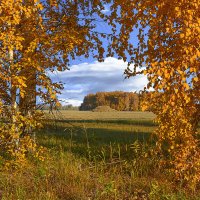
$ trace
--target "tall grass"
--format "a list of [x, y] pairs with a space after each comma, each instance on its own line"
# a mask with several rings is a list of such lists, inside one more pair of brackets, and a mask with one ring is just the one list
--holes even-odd
[[44, 162], [40, 162], [36, 160], [31, 160], [28, 166], [17, 171], [3, 172], [0, 175], [0, 192], [5, 200], [10, 199], [29, 200], [55, 200], [59, 199], [68, 200], [114, 200], [153, 199], [157, 200], [161, 199], [180, 200], [188, 199], [195, 200], [200, 199], [198, 192], [192, 193], [173, 181], [173, 177], [166, 173], [157, 165], [159, 158], [156, 154], [149, 156], [149, 150], [154, 146], [155, 142], [151, 134], [156, 128], [151, 119], [147, 119], [143, 121], [138, 119], [128, 119], [118, 120], [102, 119], [97, 121], [89, 119], [79, 120], [72, 120], [67, 118], [54, 121], [50, 120], [43, 129], [37, 133], [38, 143], [46, 148], [46, 158]]

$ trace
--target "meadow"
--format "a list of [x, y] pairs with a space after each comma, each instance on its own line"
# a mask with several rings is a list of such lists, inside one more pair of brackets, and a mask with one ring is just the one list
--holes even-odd
[[38, 144], [44, 147], [44, 161], [38, 161], [33, 159], [26, 167], [13, 172], [1, 173], [0, 178], [0, 194], [2, 194], [4, 200], [10, 199], [29, 200], [55, 200], [59, 199], [66, 200], [111, 200], [156, 199], [154, 200], [164, 199], [169, 200], [200, 199], [199, 191], [185, 189], [183, 185], [174, 182], [172, 177], [161, 169], [157, 164], [159, 159], [157, 155], [151, 154], [151, 150], [155, 145], [155, 138], [152, 134], [157, 125], [154, 122], [155, 114], [148, 112], [101, 112], [77, 111], [62, 111], [51, 113], [45, 112], [47, 117], [44, 120], [44, 127], [36, 133], [36, 137]]

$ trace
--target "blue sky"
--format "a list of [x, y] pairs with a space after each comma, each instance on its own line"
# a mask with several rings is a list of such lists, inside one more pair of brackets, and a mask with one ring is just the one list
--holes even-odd
[[[123, 91], [137, 91], [142, 90], [145, 85], [147, 84], [147, 80], [145, 76], [141, 75], [129, 79], [125, 79], [124, 72], [128, 64], [123, 62], [123, 61], [116, 58], [110, 58], [112, 57], [105, 58], [104, 62], [100, 63], [91, 57], [87, 59], [83, 57], [78, 57], [74, 60], [70, 60], [70, 70], [68, 71], [54, 73], [52, 77], [54, 81], [62, 81], [64, 84], [64, 90], [62, 91], [62, 95], [59, 95], [59, 99], [63, 101], [63, 104], [71, 104], [75, 106], [79, 106], [82, 102], [84, 97], [85, 96], [90, 93], [95, 93], [101, 91], [114, 91], [118, 90]], [[100, 20], [100, 21], [96, 22], [96, 31], [100, 32], [109, 33], [110, 31], [110, 27]], [[136, 36], [138, 32], [136, 30], [131, 36], [131, 42], [136, 46], [138, 41]], [[109, 8], [107, 5], [102, 12], [109, 13]], [[106, 49], [107, 44], [104, 40], [103, 45]]]
[[62, 95], [59, 95], [59, 99], [63, 101], [63, 104], [71, 104], [75, 106], [79, 106], [82, 103], [84, 96], [90, 93], [95, 93], [99, 91], [114, 91], [118, 90], [123, 91], [138, 91], [142, 89], [147, 84], [147, 80], [145, 76], [141, 75], [129, 79], [125, 79], [124, 72], [128, 64], [116, 58], [107, 57], [105, 61], [100, 63], [96, 61], [86, 60], [83, 62], [79, 62], [71, 66], [69, 71], [59, 72], [56, 73], [52, 76], [53, 80], [62, 81], [64, 84], [65, 89], [62, 91]]

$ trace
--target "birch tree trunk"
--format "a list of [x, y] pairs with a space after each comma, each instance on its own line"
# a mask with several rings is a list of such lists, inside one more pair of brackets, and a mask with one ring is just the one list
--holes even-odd
[[14, 138], [13, 141], [15, 143], [16, 147], [16, 151], [18, 151], [19, 147], [19, 139], [17, 123], [17, 112], [18, 108], [17, 103], [17, 93], [16, 95], [17, 90], [16, 86], [15, 86], [13, 78], [15, 74], [15, 70], [13, 65], [14, 57], [14, 53], [13, 49], [10, 49], [9, 52], [10, 69], [10, 91], [11, 107], [11, 123], [14, 128], [16, 136], [12, 137]]
[[15, 85], [13, 83], [13, 78], [15, 73], [14, 72], [13, 66], [14, 54], [13, 50], [9, 50], [9, 54], [10, 68], [10, 91], [11, 107], [11, 113], [12, 117], [11, 115], [12, 123], [15, 124], [16, 122], [16, 115], [17, 109], [16, 94], [16, 90], [17, 90]]
[[27, 86], [25, 90], [25, 94], [24, 97], [20, 96], [19, 103], [19, 109], [21, 113], [25, 116], [32, 113], [36, 108], [36, 70], [34, 69], [29, 69], [29, 71], [25, 71], [27, 80], [26, 83]]

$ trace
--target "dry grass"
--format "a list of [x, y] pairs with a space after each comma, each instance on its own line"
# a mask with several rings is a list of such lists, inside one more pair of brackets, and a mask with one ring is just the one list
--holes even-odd
[[91, 111], [95, 112], [116, 112], [116, 110], [111, 108], [109, 107], [111, 106], [99, 106], [97, 107]]
[[[154, 143], [151, 133], [156, 127], [152, 121], [155, 116], [151, 113], [131, 112], [97, 113], [81, 111], [64, 111], [56, 114], [57, 121], [50, 120], [46, 127], [37, 134], [38, 142], [48, 149], [46, 156], [46, 160], [43, 162], [32, 160], [27, 168], [13, 172], [2, 172], [0, 175], [0, 189], [2, 192], [4, 200], [97, 200], [143, 200], [147, 199], [152, 200], [187, 200], [196, 200], [200, 199], [198, 191], [194, 193], [184, 188], [179, 184], [173, 182], [174, 179], [157, 167], [158, 156], [154, 155], [146, 158], [146, 154]], [[51, 119], [56, 116], [51, 115]]]
[[178, 200], [194, 199], [198, 200], [198, 196], [188, 195], [182, 188], [174, 188], [174, 185], [168, 182], [165, 175], [162, 175], [151, 160], [146, 161], [136, 158], [131, 162], [111, 162], [98, 161], [98, 164], [90, 162], [88, 160], [75, 156], [71, 153], [67, 152], [60, 148], [59, 150], [50, 152], [45, 162], [32, 164], [25, 169], [23, 169], [14, 174], [1, 174], [1, 187], [3, 191], [3, 199], [6, 200], [63, 200], [130, 200], [139, 199], [137, 200], [153, 199], [157, 200], [162, 199]]
[[[57, 111], [52, 115], [50, 116], [55, 117], [58, 119], [62, 118], [68, 120], [121, 120], [128, 120], [126, 119], [133, 120], [151, 120], [155, 118], [155, 116], [153, 113], [149, 112], [142, 112], [136, 111], [132, 112], [128, 111], [124, 111], [106, 112], [101, 112], [83, 111], [65, 111], [61, 110], [63, 111]], [[45, 112], [48, 113], [48, 111]]]

